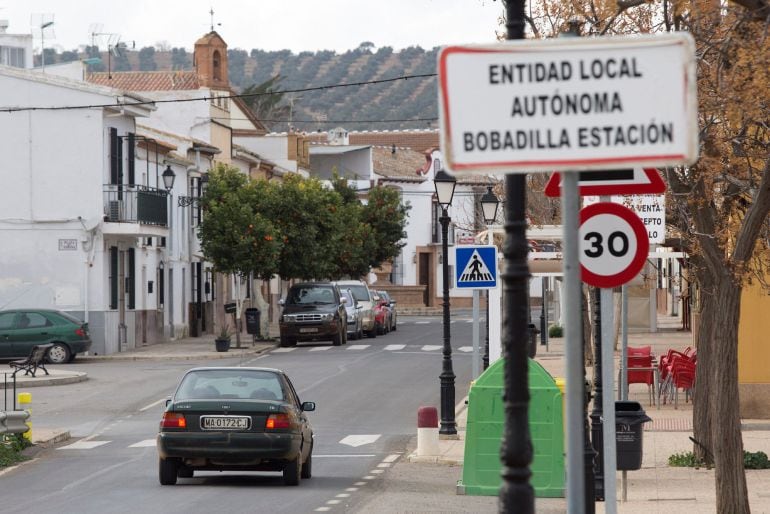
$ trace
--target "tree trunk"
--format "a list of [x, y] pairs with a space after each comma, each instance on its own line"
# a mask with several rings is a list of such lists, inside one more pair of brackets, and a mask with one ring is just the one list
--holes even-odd
[[716, 338], [714, 332], [715, 300], [712, 275], [708, 270], [704, 269], [702, 260], [694, 256], [691, 258], [696, 279], [700, 287], [699, 324], [698, 337], [695, 342], [697, 350], [697, 373], [696, 394], [693, 400], [694, 407], [693, 412], [693, 452], [695, 456], [709, 466], [714, 466], [714, 442], [712, 438], [712, 412], [714, 385], [718, 380], [717, 371], [713, 363], [713, 355]]
[[[714, 291], [713, 334], [713, 361], [716, 371], [710, 397], [712, 411], [712, 436], [714, 451], [717, 513], [748, 514], [750, 511], [745, 473], [743, 463], [743, 449], [740, 422], [738, 383], [737, 335], [740, 310], [741, 284], [725, 273], [718, 280]], [[698, 369], [702, 365], [699, 360]]]

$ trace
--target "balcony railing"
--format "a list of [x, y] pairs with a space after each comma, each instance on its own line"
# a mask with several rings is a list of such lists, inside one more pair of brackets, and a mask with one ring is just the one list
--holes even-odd
[[105, 221], [120, 223], [135, 223], [168, 227], [168, 193], [164, 190], [141, 185], [105, 184], [103, 189], [104, 197]]

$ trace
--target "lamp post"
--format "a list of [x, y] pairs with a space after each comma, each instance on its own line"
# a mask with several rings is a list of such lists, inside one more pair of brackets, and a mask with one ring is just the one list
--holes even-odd
[[[487, 226], [488, 240], [488, 245], [494, 245], [494, 240], [491, 225], [495, 222], [499, 205], [499, 200], [492, 190], [492, 186], [488, 186], [487, 191], [480, 199], [481, 206], [484, 219]], [[489, 290], [486, 291], [486, 326], [485, 349], [483, 360], [483, 369], [487, 369], [489, 365]]]
[[444, 435], [457, 435], [455, 416], [455, 375], [453, 371], [451, 355], [450, 330], [448, 246], [448, 227], [450, 220], [447, 210], [452, 201], [456, 184], [456, 179], [441, 168], [440, 161], [434, 160], [434, 184], [437, 200], [442, 209], [442, 214], [439, 220], [442, 230], [442, 250], [443, 298], [443, 347], [442, 372], [440, 376], [441, 391], [441, 423], [439, 434]]

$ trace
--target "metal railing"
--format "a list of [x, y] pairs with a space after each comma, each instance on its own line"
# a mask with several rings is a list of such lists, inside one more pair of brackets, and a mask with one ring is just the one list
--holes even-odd
[[168, 227], [168, 191], [141, 185], [105, 184], [103, 188], [105, 220], [109, 222], [133, 223]]

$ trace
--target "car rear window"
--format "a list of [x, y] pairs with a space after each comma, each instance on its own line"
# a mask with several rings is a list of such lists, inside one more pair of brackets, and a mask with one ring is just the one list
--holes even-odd
[[175, 400], [208, 399], [252, 399], [284, 401], [284, 394], [280, 379], [275, 373], [268, 371], [246, 370], [201, 370], [188, 373], [183, 379], [175, 395]]
[[60, 311], [55, 313], [47, 313], [49, 318], [55, 322], [57, 322], [61, 319], [79, 325], [83, 324], [83, 321], [72, 315], [65, 312]]

